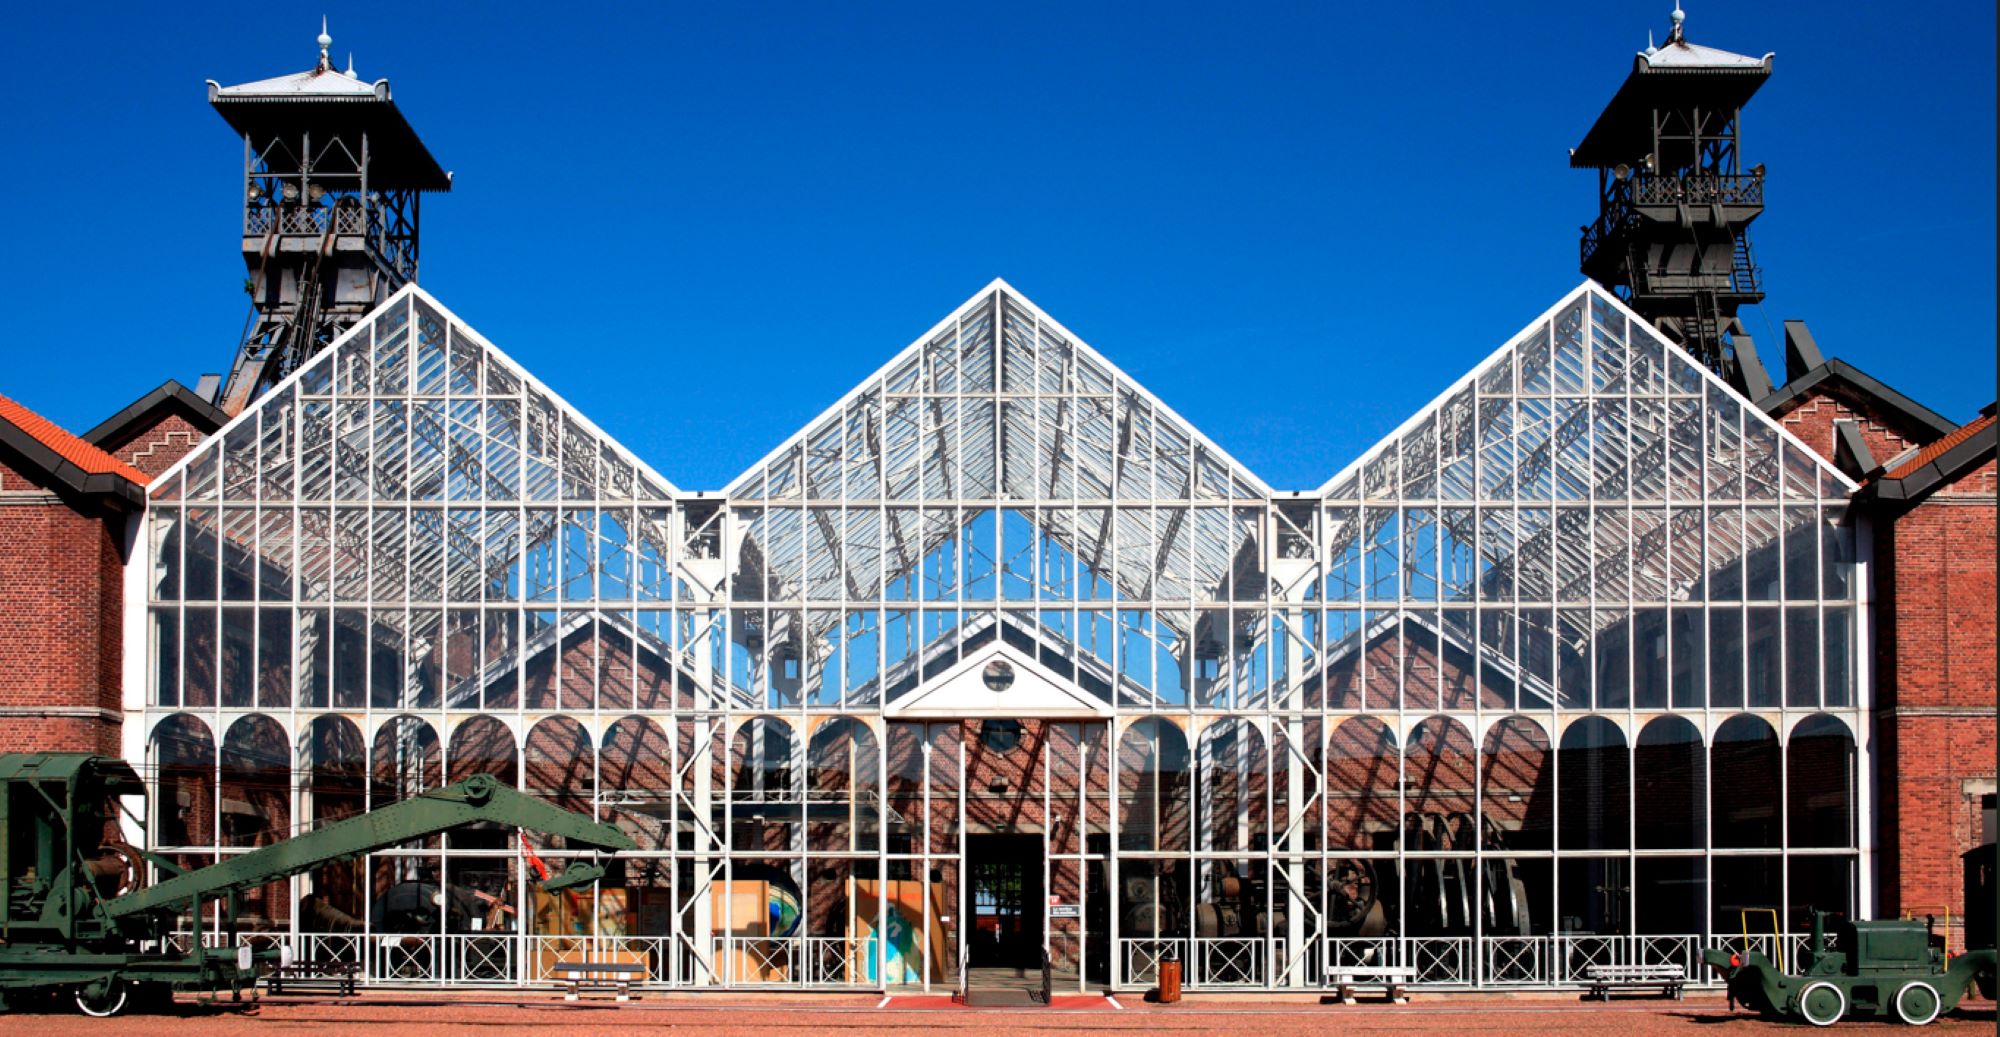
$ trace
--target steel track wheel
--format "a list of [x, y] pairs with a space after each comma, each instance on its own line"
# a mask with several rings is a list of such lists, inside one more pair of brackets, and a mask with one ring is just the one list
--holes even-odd
[[1936, 989], [1929, 983], [1919, 980], [1904, 985], [1895, 996], [1894, 1007], [1897, 1017], [1907, 1024], [1921, 1026], [1929, 1023], [1936, 1019], [1941, 1009], [1941, 999]]
[[86, 1015], [99, 1018], [115, 1016], [126, 1008], [131, 992], [131, 984], [113, 978], [78, 986], [75, 991], [74, 1000], [79, 1010]]
[[1808, 1022], [1816, 1026], [1829, 1026], [1838, 1021], [1845, 1013], [1847, 1005], [1845, 994], [1838, 986], [1830, 982], [1820, 981], [1806, 986], [1800, 993], [1797, 1003], [1799, 1014]]

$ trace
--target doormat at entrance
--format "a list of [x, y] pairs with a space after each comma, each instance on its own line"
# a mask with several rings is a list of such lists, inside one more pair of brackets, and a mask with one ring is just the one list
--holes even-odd
[[1014, 1008], [1038, 1006], [1041, 1002], [1033, 991], [1018, 989], [994, 989], [968, 991], [966, 1004], [970, 1007]]

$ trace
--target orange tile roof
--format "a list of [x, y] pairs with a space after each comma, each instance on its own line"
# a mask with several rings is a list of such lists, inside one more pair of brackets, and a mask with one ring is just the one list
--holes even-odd
[[0, 395], [0, 420], [13, 425], [67, 462], [92, 475], [117, 475], [143, 488], [149, 480], [149, 476], [114, 456], [66, 431], [42, 416], [4, 395]]
[[1997, 418], [1988, 413], [1958, 428], [1941, 438], [1925, 446], [1892, 469], [1883, 474], [1883, 479], [1902, 479], [1915, 472], [1994, 423]]

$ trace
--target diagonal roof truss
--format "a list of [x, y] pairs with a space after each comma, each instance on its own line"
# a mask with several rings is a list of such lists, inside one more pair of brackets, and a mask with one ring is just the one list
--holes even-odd
[[[727, 488], [731, 504], [749, 508], [739, 581], [767, 580], [772, 600], [833, 580], [847, 600], [872, 600], [963, 531], [984, 509], [1013, 509], [1071, 553], [1086, 570], [1112, 579], [1120, 596], [1132, 600], [1188, 595], [1181, 585], [1220, 586], [1251, 536], [1201, 536], [1187, 507], [1198, 504], [1261, 506], [1272, 494], [1265, 484], [1125, 374], [1002, 281], [995, 280]], [[1112, 558], [1115, 544], [1128, 551], [1122, 564]], [[1143, 542], [1151, 548], [1137, 556], [1128, 552]]]

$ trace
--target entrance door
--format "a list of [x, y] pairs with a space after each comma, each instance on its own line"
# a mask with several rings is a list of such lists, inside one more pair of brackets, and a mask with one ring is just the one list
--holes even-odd
[[1021, 974], [1040, 969], [1044, 926], [1044, 840], [1041, 835], [987, 834], [967, 837], [967, 901], [963, 909], [969, 966], [978, 969], [1009, 969]]

